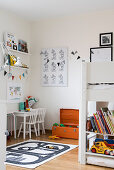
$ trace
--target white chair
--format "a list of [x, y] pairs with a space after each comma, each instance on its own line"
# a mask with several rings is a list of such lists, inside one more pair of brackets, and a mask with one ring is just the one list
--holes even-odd
[[[33, 108], [32, 113], [30, 113], [29, 119], [26, 123], [26, 128], [29, 130], [26, 130], [26, 133], [29, 133], [29, 137], [31, 138], [31, 128], [32, 124], [34, 127], [34, 131], [37, 137], [37, 128], [36, 130], [37, 117], [38, 117], [36, 109], [34, 109]], [[20, 129], [19, 127], [18, 137], [19, 137], [21, 132], [23, 132], [22, 129], [24, 122], [21, 122]]]
[[46, 109], [44, 108], [40, 108], [36, 109], [37, 111], [37, 118], [36, 123], [38, 126], [38, 136], [40, 136], [40, 123], [42, 126], [42, 134], [45, 134], [44, 119], [45, 119]]

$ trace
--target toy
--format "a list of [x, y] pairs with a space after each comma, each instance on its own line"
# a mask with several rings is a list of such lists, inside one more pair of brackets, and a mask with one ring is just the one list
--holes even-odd
[[56, 150], [60, 149], [56, 146], [53, 146], [49, 145], [51, 146], [46, 146], [46, 148], [51, 149], [58, 149]]
[[[114, 142], [113, 140], [108, 141], [110, 140], [96, 139], [94, 145], [91, 147], [91, 151], [94, 153], [98, 153], [103, 154], [110, 155], [114, 156]], [[109, 143], [112, 141], [113, 143]]]
[[47, 138], [52, 139], [58, 139], [61, 138], [55, 135], [54, 136], [50, 136]]
[[37, 102], [39, 101], [37, 100], [33, 97], [32, 96], [28, 96], [26, 99], [26, 108], [30, 108]]
[[58, 125], [61, 127], [65, 127], [65, 125], [63, 124]]
[[53, 126], [59, 126], [59, 124], [55, 123], [54, 122]]
[[14, 55], [10, 55], [10, 65], [13, 66], [14, 66], [17, 60], [17, 59]]

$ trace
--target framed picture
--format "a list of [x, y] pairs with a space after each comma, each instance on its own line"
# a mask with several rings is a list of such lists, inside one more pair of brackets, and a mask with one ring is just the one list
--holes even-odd
[[111, 33], [101, 33], [100, 36], [99, 41], [100, 39], [100, 46], [108, 46], [113, 45], [113, 32], [109, 32]]
[[42, 70], [42, 77], [41, 75], [42, 86], [46, 86], [61, 87], [66, 87], [67, 85], [67, 67], [68, 53], [68, 49], [63, 47], [59, 48], [48, 48], [42, 49], [41, 54], [42, 68], [41, 66]]
[[7, 87], [7, 98], [8, 102], [15, 103], [19, 103], [23, 96], [22, 84], [20, 83], [8, 82]]
[[97, 47], [95, 48], [90, 48], [90, 62], [109, 62], [113, 61], [113, 48], [111, 47]]

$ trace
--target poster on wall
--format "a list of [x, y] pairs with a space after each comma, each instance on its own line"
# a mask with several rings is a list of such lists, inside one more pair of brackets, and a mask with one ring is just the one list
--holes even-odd
[[7, 99], [8, 101], [17, 103], [21, 101], [20, 100], [22, 99], [22, 93], [23, 95], [22, 88], [22, 84], [20, 83], [9, 82], [8, 84], [7, 91]]
[[48, 48], [46, 49], [42, 49], [41, 53], [42, 67], [42, 86], [67, 86], [67, 56], [68, 52], [67, 48]]

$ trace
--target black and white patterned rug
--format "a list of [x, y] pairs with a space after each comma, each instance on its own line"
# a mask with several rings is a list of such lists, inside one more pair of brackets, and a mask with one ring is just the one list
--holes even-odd
[[42, 141], [32, 140], [28, 140], [30, 141], [27, 141], [20, 143], [7, 147], [6, 162], [4, 163], [16, 166], [18, 166], [26, 168], [36, 168], [38, 166], [42, 165], [42, 164], [51, 160], [73, 149], [79, 146], [77, 145], [69, 145], [65, 144], [57, 143]]

